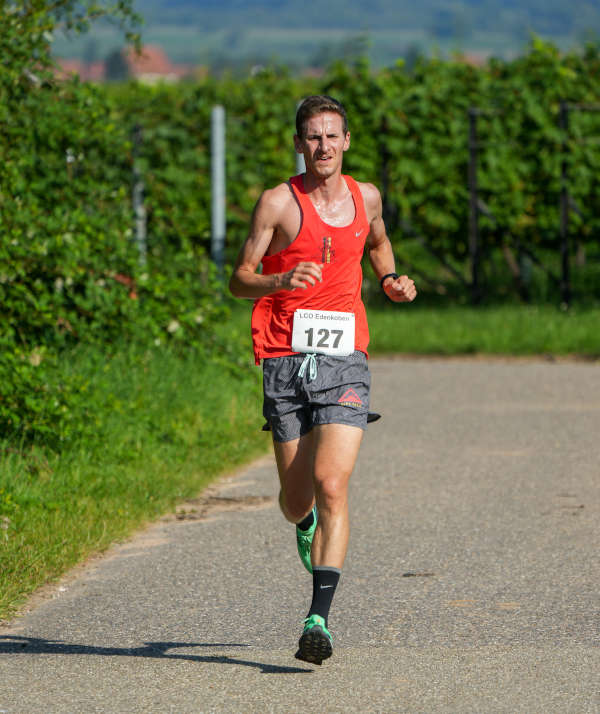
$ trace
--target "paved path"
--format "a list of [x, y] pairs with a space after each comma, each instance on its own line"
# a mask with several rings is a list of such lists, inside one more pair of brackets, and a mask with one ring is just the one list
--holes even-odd
[[177, 518], [165, 519], [64, 581], [49, 599], [0, 632], [0, 712], [40, 712], [541, 712], [600, 712], [599, 526], [600, 418], [600, 364], [530, 362], [413, 360], [372, 360], [374, 382], [373, 407], [385, 417], [369, 428], [352, 483], [352, 533], [349, 554], [331, 616], [335, 655], [320, 668], [293, 659], [300, 623], [310, 601], [311, 581], [296, 558], [293, 529], [284, 523], [275, 505], [275, 471], [269, 457], [221, 483]]

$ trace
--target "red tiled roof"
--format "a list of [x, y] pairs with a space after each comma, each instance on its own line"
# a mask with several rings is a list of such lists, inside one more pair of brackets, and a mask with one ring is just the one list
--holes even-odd
[[57, 58], [56, 61], [59, 68], [56, 74], [62, 78], [66, 78], [71, 75], [75, 74], [79, 76], [82, 81], [99, 81], [103, 80], [105, 75], [104, 62], [95, 62], [88, 65], [79, 59]]
[[[124, 56], [129, 68], [130, 75], [134, 78], [153, 78], [158, 79], [162, 77], [170, 79], [179, 79], [193, 73], [194, 67], [188, 65], [172, 63], [162, 48], [158, 46], [148, 45], [143, 47], [139, 55], [133, 49], [125, 50]], [[56, 58], [59, 69], [55, 74], [62, 79], [77, 73], [82, 81], [103, 81], [105, 77], [105, 65], [103, 61], [87, 64], [78, 59], [62, 58]]]
[[146, 75], [183, 77], [191, 71], [190, 67], [186, 65], [176, 64], [172, 63], [162, 48], [158, 46], [151, 45], [147, 45], [142, 48], [140, 55], [132, 49], [127, 52], [126, 59], [129, 66], [131, 75], [135, 77]]

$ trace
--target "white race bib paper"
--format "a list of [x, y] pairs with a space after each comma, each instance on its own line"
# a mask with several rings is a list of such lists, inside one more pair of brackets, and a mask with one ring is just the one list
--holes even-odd
[[291, 349], [296, 352], [325, 354], [336, 356], [347, 356], [353, 353], [355, 348], [355, 317], [354, 313], [330, 311], [321, 311], [309, 309], [299, 309], [294, 312], [292, 340]]

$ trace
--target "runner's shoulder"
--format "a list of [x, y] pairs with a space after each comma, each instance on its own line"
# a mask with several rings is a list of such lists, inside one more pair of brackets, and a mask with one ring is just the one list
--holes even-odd
[[366, 182], [361, 182], [357, 181], [357, 184], [362, 194], [369, 219], [377, 215], [381, 212], [381, 197], [379, 189], [374, 184]]
[[258, 203], [258, 207], [261, 212], [266, 212], [274, 218], [278, 218], [286, 213], [295, 203], [293, 196], [287, 183], [282, 183], [272, 188], [264, 190], [259, 199]]

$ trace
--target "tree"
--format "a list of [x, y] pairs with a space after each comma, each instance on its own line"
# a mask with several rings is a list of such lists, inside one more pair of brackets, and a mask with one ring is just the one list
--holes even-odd
[[0, 74], [1, 82], [6, 88], [6, 82], [16, 84], [23, 78], [35, 83], [41, 81], [39, 75], [43, 75], [52, 65], [50, 46], [55, 32], [60, 31], [80, 33], [86, 31], [91, 23], [101, 18], [106, 18], [115, 23], [123, 31], [128, 42], [138, 47], [140, 40], [136, 30], [142, 19], [133, 11], [133, 0], [82, 0], [23, 0], [19, 3], [8, 0], [0, 0]]
[[[62, 328], [74, 333], [73, 320], [66, 316], [63, 286], [66, 278], [76, 284], [76, 299], [89, 299], [94, 278], [89, 267], [94, 257], [85, 252], [86, 238], [92, 232], [100, 236], [110, 235], [111, 245], [119, 249], [119, 269], [129, 258], [127, 245], [120, 241], [120, 223], [107, 230], [105, 216], [94, 226], [94, 217], [86, 204], [92, 194], [96, 203], [109, 202], [111, 219], [126, 216], [127, 203], [111, 197], [115, 188], [93, 172], [99, 162], [87, 162], [87, 183], [73, 179], [77, 172], [77, 162], [100, 148], [107, 154], [124, 156], [127, 143], [115, 132], [106, 131], [107, 110], [91, 88], [54, 80], [50, 47], [55, 31], [84, 32], [92, 21], [102, 17], [113, 19], [135, 46], [139, 41], [133, 30], [138, 21], [131, 4], [133, 0], [97, 0], [0, 0], [0, 259], [0, 436], [34, 437], [59, 439], [60, 423], [69, 413], [67, 391], [56, 382], [52, 388], [52, 371], [58, 360], [50, 336], [57, 342]], [[82, 237], [64, 251], [64, 235]], [[98, 316], [97, 303], [87, 313]]]

